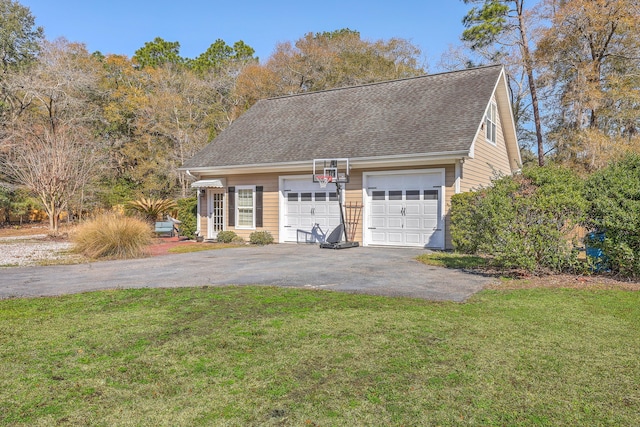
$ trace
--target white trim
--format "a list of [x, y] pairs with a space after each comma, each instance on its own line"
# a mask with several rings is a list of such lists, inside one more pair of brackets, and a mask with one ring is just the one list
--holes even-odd
[[[234, 213], [235, 217], [235, 229], [242, 230], [255, 230], [256, 228], [256, 185], [236, 185], [235, 188], [234, 197], [236, 198], [235, 203], [235, 209]], [[240, 190], [252, 190], [252, 226], [239, 226], [239, 211], [240, 207], [239, 205], [238, 198]]]
[[[432, 165], [453, 164], [462, 158], [470, 157], [471, 145], [469, 150], [463, 150], [433, 153], [422, 153], [382, 156], [349, 158], [349, 165], [352, 170], [359, 169], [390, 167], [399, 167]], [[287, 172], [298, 172], [301, 170], [311, 170], [313, 159], [290, 162], [238, 165], [211, 167], [189, 168], [193, 173], [197, 173], [201, 175], [227, 175], [267, 173], [272, 172], [280, 173]], [[310, 172], [310, 179], [312, 179]]]
[[[516, 124], [511, 101], [511, 95], [508, 89], [508, 80], [506, 74], [505, 68], [503, 66], [498, 79], [499, 82], [502, 79], [504, 83], [503, 86], [504, 94], [507, 98], [506, 107], [508, 110], [509, 116], [510, 130], [512, 134], [515, 141], [515, 146], [517, 158], [516, 161], [518, 166], [522, 165], [522, 161], [520, 151], [520, 147], [518, 141], [517, 133]], [[505, 146], [508, 154], [508, 145], [507, 136], [505, 133], [505, 126], [502, 119], [504, 117], [500, 116], [501, 127], [503, 131], [503, 136], [505, 140]], [[494, 94], [496, 91], [494, 89]], [[499, 115], [499, 108], [498, 113]], [[496, 87], [497, 90], [497, 84]]]
[[457, 194], [461, 192], [461, 188], [462, 172], [464, 161], [460, 161], [455, 164], [455, 169], [454, 173], [455, 175], [454, 190], [454, 194]]
[[196, 228], [195, 235], [197, 236], [201, 236], [201, 200], [203, 196], [200, 191], [199, 188], [196, 192], [197, 205], [196, 220]]
[[445, 208], [446, 172], [445, 168], [431, 168], [429, 169], [397, 170], [391, 171], [379, 171], [363, 172], [362, 179], [363, 186], [362, 189], [363, 207], [362, 216], [362, 238], [363, 246], [367, 246], [371, 244], [367, 239], [367, 235], [366, 231], [369, 226], [369, 211], [370, 209], [368, 197], [368, 188], [367, 184], [370, 176], [401, 175], [440, 174], [440, 204], [439, 208], [440, 212], [439, 224], [438, 227], [442, 228], [443, 236], [443, 241], [441, 249], [445, 249], [446, 243], [445, 216]]
[[227, 193], [224, 189], [218, 188], [209, 188], [206, 190], [207, 208], [207, 222], [206, 239], [213, 239], [217, 238], [217, 233], [215, 233], [215, 211], [214, 194], [222, 195], [222, 231], [226, 230], [227, 218]]
[[[498, 128], [498, 116], [499, 116], [497, 104], [493, 95], [487, 107], [483, 118], [484, 128], [484, 138], [486, 142], [495, 147], [497, 146]], [[493, 140], [486, 135], [489, 133], [489, 126], [487, 126], [487, 122], [491, 122], [494, 128]], [[492, 121], [489, 114], [493, 111], [494, 116]]]

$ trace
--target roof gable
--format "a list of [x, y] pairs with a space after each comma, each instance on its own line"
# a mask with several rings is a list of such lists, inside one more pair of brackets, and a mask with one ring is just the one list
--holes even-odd
[[502, 72], [501, 65], [459, 71], [296, 95], [261, 100], [247, 111], [198, 154], [184, 164], [184, 168], [243, 166], [309, 161], [315, 158], [369, 158], [405, 155], [429, 155], [466, 152], [470, 150], [479, 125]]

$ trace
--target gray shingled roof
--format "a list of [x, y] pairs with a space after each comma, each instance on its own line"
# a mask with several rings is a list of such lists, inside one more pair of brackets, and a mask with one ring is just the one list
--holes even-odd
[[398, 155], [439, 153], [469, 150], [501, 71], [501, 66], [485, 67], [358, 86], [262, 100], [258, 102], [233, 123], [198, 154], [184, 164], [183, 168], [217, 167], [309, 161], [315, 158], [365, 158]]

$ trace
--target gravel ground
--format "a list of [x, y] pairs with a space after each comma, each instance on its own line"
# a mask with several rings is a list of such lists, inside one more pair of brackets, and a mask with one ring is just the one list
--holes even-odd
[[62, 240], [53, 240], [46, 235], [33, 235], [31, 236], [20, 236], [4, 237], [0, 238], [0, 267], [36, 265], [65, 258], [69, 256], [66, 252], [73, 246], [70, 242]]

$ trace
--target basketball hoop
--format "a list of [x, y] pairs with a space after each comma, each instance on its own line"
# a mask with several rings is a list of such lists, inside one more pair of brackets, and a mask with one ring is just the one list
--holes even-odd
[[321, 188], [326, 188], [327, 184], [330, 182], [332, 182], [333, 178], [331, 175], [316, 175], [315, 177]]

